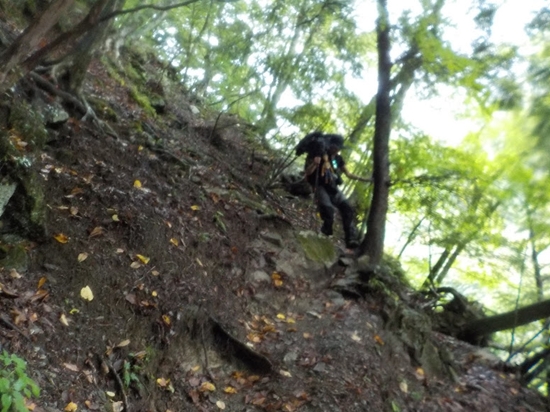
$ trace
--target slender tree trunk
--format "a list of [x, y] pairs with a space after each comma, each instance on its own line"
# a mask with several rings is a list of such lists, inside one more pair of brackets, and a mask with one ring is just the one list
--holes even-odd
[[373, 158], [373, 176], [374, 182], [373, 197], [367, 221], [367, 233], [359, 248], [359, 255], [367, 254], [372, 264], [379, 264], [383, 257], [385, 234], [386, 219], [388, 207], [389, 189], [389, 141], [391, 129], [390, 82], [391, 63], [390, 58], [390, 32], [389, 17], [386, 0], [378, 0], [379, 17], [377, 21], [378, 72], [378, 79], [379, 83], [376, 101], [376, 113]]

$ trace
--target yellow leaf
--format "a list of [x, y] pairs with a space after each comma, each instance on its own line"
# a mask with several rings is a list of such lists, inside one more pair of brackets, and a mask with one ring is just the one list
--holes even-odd
[[179, 244], [179, 243], [178, 239], [174, 238], [171, 238], [170, 240], [170, 244], [171, 242], [174, 246], [178, 246]]
[[116, 393], [111, 391], [107, 391], [105, 392], [107, 396], [112, 398], [116, 396]]
[[375, 335], [374, 338], [377, 343], [382, 346], [384, 345], [384, 341], [382, 339], [379, 335]]
[[190, 208], [195, 211], [200, 210], [200, 206], [196, 205], [192, 205]]
[[69, 326], [69, 323], [67, 318], [66, 318], [65, 314], [61, 314], [60, 317], [60, 321], [63, 325], [68, 326]]
[[69, 238], [65, 235], [61, 233], [54, 235], [55, 241], [56, 239], [59, 243], [66, 244], [69, 240]]
[[226, 386], [228, 387], [224, 388], [224, 393], [229, 394], [236, 394], [237, 392], [237, 391], [234, 387], [230, 386]]
[[138, 151], [141, 151], [145, 148], [141, 145], [138, 146]]
[[287, 323], [291, 324], [295, 324], [295, 320], [292, 318], [290, 317], [286, 319]]
[[82, 288], [80, 294], [83, 299], [90, 301], [92, 301], [94, 297], [92, 291], [89, 286], [85, 286], [87, 287]]
[[284, 320], [285, 320], [286, 316], [284, 314], [280, 314], [280, 313], [276, 315], [277, 319]]
[[78, 262], [82, 262], [87, 259], [88, 255], [87, 253], [80, 253], [77, 258]]
[[152, 291], [151, 295], [154, 297], [157, 297], [158, 295], [157, 291]]
[[43, 288], [41, 287], [46, 283], [47, 279], [47, 278], [43, 276], [43, 277], [40, 278], [37, 285], [37, 289]]
[[160, 378], [159, 377], [156, 381], [157, 385], [162, 388], [163, 388], [167, 387], [170, 383], [170, 379]]
[[133, 186], [136, 188], [141, 188], [142, 186], [141, 182], [139, 180], [135, 180]]
[[147, 264], [150, 260], [151, 259], [147, 257], [139, 254], [136, 254], [136, 256], [143, 264]]
[[166, 315], [162, 315], [162, 319], [165, 324], [169, 326], [170, 324], [171, 326], [171, 320], [170, 316]]
[[78, 407], [74, 402], [71, 402], [67, 404], [64, 409], [65, 412], [73, 412], [77, 411]]
[[73, 308], [68, 312], [72, 315], [80, 312], [79, 311], [79, 310], [75, 308]]
[[112, 215], [112, 220], [116, 222], [119, 222], [119, 218], [117, 214], [113, 214], [115, 215]]
[[213, 392], [216, 390], [215, 385], [210, 382], [207, 381], [202, 383], [199, 389], [199, 391], [204, 392]]
[[220, 400], [219, 399], [216, 403], [216, 405], [219, 409], [224, 410], [225, 408], [226, 407], [224, 402]]

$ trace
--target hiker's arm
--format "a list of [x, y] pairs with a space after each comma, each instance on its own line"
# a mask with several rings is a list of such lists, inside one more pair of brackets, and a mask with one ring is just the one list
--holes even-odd
[[349, 178], [349, 179], [356, 180], [369, 183], [373, 181], [373, 179], [371, 178], [366, 178], [358, 176], [350, 172], [344, 164], [341, 168], [341, 169], [345, 176]]
[[318, 167], [321, 161], [321, 157], [314, 157], [313, 160], [313, 162], [305, 169], [305, 173], [306, 177], [310, 175], [315, 172], [315, 171]]

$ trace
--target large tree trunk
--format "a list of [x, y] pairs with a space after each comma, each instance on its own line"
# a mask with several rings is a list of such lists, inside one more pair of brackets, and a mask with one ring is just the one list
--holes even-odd
[[377, 21], [377, 41], [379, 61], [378, 66], [378, 75], [379, 83], [376, 101], [376, 115], [375, 124], [373, 170], [374, 185], [373, 196], [367, 222], [367, 233], [359, 249], [359, 255], [367, 254], [372, 264], [379, 264], [382, 258], [384, 247], [386, 218], [388, 206], [389, 188], [389, 140], [391, 129], [390, 86], [390, 76], [391, 66], [390, 55], [389, 18], [386, 0], [378, 0], [379, 17]]
[[0, 79], [1, 89], [4, 90], [8, 88], [18, 80], [21, 76], [18, 70], [14, 70], [26, 57], [38, 47], [39, 43], [49, 31], [59, 20], [63, 14], [74, 2], [74, 0], [56, 0], [50, 4], [48, 8], [33, 21], [24, 31], [0, 56]]
[[541, 320], [550, 317], [550, 300], [546, 300], [518, 309], [517, 311], [513, 311], [477, 320], [465, 325], [459, 334], [459, 338], [469, 341], [475, 341], [477, 337], [482, 337], [498, 331], [507, 330], [530, 323], [537, 320]]

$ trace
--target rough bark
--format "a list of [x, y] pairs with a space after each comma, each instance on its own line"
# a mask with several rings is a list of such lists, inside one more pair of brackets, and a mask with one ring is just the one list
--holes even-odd
[[0, 83], [4, 89], [14, 83], [20, 76], [18, 73], [11, 71], [17, 66], [26, 58], [28, 54], [36, 49], [40, 42], [49, 31], [59, 20], [63, 14], [74, 2], [74, 0], [56, 0], [50, 4], [48, 8], [33, 21], [24, 31], [0, 56]]
[[477, 320], [465, 325], [458, 336], [466, 341], [473, 341], [477, 337], [487, 336], [492, 333], [510, 329], [530, 323], [534, 321], [544, 319], [550, 316], [550, 300], [546, 300], [518, 309], [517, 311], [513, 311]]
[[376, 110], [373, 158], [373, 176], [374, 182], [373, 197], [367, 221], [367, 232], [364, 239], [359, 248], [359, 255], [367, 255], [372, 264], [379, 264], [382, 258], [384, 247], [386, 217], [388, 208], [389, 186], [389, 140], [391, 129], [390, 84], [390, 72], [391, 68], [390, 53], [389, 18], [386, 0], [378, 0], [379, 17], [377, 23], [377, 44], [379, 60], [378, 65], [378, 76], [379, 82], [376, 100]]

